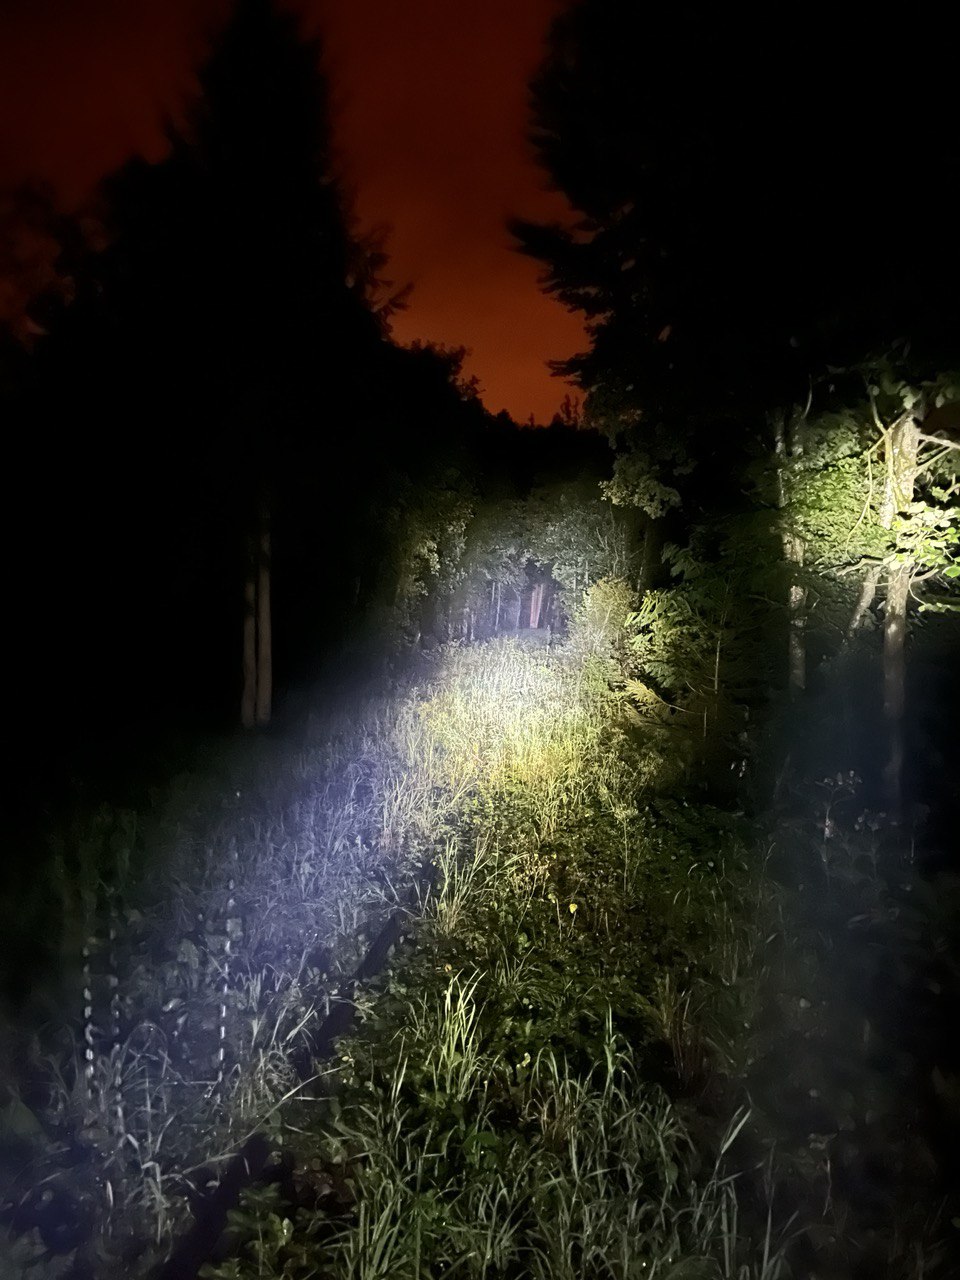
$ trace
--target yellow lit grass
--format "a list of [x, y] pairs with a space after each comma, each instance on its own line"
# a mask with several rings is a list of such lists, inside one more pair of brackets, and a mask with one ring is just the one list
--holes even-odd
[[541, 837], [553, 833], [565, 813], [583, 802], [589, 790], [599, 789], [604, 778], [608, 789], [620, 787], [613, 773], [613, 700], [584, 685], [581, 671], [564, 656], [531, 651], [508, 639], [484, 646], [449, 650], [438, 680], [425, 699], [408, 705], [396, 729], [399, 753], [418, 774], [428, 776], [432, 789], [445, 795], [457, 807], [469, 793], [521, 793], [534, 812]]

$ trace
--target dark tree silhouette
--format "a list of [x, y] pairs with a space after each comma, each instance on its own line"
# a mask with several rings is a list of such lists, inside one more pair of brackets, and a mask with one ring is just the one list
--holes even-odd
[[[370, 388], [385, 345], [384, 313], [375, 311], [381, 253], [353, 232], [330, 149], [327, 92], [316, 43], [301, 40], [294, 18], [264, 0], [240, 0], [199, 77], [200, 96], [161, 164], [132, 161], [103, 188], [108, 247], [91, 251], [78, 241], [65, 246], [60, 268], [73, 279], [73, 303], [47, 318], [50, 335], [36, 357], [36, 380], [43, 397], [42, 414], [57, 438], [56, 508], [61, 514], [49, 558], [57, 560], [59, 536], [69, 536], [87, 567], [83, 582], [69, 570], [56, 593], [65, 612], [98, 636], [72, 650], [93, 661], [100, 687], [116, 686], [122, 669], [145, 704], [222, 707], [239, 676], [246, 548], [252, 541], [257, 690], [249, 691], [255, 720], [269, 716], [266, 524], [271, 525], [274, 606], [282, 656], [292, 656], [286, 618], [313, 623], [304, 646], [332, 627], [349, 577], [340, 560], [316, 554], [334, 536], [350, 542], [357, 469], [372, 421]], [[89, 713], [96, 699], [79, 698]]]
[[[806, 681], [804, 544], [790, 520], [785, 474], [803, 470], [801, 426], [817, 389], [815, 410], [850, 401], [849, 381], [897, 344], [897, 375], [917, 385], [957, 363], [960, 263], [950, 194], [960, 178], [960, 144], [949, 41], [938, 39], [931, 9], [922, 4], [901, 15], [895, 33], [871, 20], [839, 24], [834, 11], [817, 4], [758, 13], [689, 3], [653, 10], [595, 0], [579, 0], [554, 23], [549, 57], [533, 86], [535, 143], [547, 173], [581, 217], [573, 229], [513, 222], [521, 250], [544, 263], [543, 287], [588, 319], [589, 349], [555, 367], [587, 391], [587, 418], [623, 441], [613, 486], [615, 499], [639, 508], [646, 525], [644, 587], [663, 582], [663, 538], [683, 546], [692, 575], [705, 571], [690, 549], [697, 544], [718, 562], [723, 532], [737, 518], [754, 520], [754, 594], [783, 598], [787, 623], [785, 677], [795, 693]], [[910, 567], [889, 577], [886, 599], [886, 702], [890, 724], [902, 718], [907, 597]], [[912, 500], [917, 448], [888, 437], [885, 457], [903, 461], [898, 510]], [[901, 728], [895, 729], [891, 759], [903, 756]], [[765, 580], [765, 570], [780, 563], [784, 582]]]
[[590, 350], [560, 366], [586, 389], [619, 393], [655, 420], [661, 413], [708, 414], [713, 425], [799, 393], [812, 366], [847, 362], [899, 335], [940, 337], [959, 293], [954, 220], [948, 195], [960, 175], [956, 122], [946, 46], [932, 39], [925, 5], [901, 16], [895, 43], [883, 23], [839, 23], [825, 6], [780, 9], [764, 14], [687, 3], [655, 9], [582, 0], [554, 24], [550, 56], [533, 87], [536, 147], [552, 180], [583, 218], [575, 230], [514, 223], [523, 250], [545, 263], [545, 287], [589, 320]]

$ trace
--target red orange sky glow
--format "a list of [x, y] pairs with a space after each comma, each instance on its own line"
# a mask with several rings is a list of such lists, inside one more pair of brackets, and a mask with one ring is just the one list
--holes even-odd
[[[474, 5], [443, 0], [301, 0], [305, 29], [323, 35], [334, 98], [337, 144], [347, 184], [363, 226], [388, 225], [391, 279], [415, 285], [410, 308], [395, 318], [394, 333], [401, 342], [424, 339], [471, 349], [465, 372], [478, 376], [488, 409], [506, 409], [517, 419], [549, 420], [569, 388], [548, 373], [545, 361], [564, 357], [585, 345], [580, 321], [538, 291], [538, 265], [514, 252], [504, 222], [511, 215], [550, 221], [570, 218], [562, 197], [547, 190], [527, 142], [527, 81], [542, 57], [544, 35], [560, 0], [484, 0]], [[71, 205], [85, 199], [101, 176], [135, 151], [157, 160], [164, 152], [162, 117], [177, 114], [192, 88], [192, 74], [209, 32], [230, 7], [222, 0], [7, 0], [0, 14], [0, 188], [31, 178], [46, 180]]]

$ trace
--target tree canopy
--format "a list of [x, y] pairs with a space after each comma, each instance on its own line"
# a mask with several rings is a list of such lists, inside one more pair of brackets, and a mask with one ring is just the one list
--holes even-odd
[[903, 17], [895, 46], [881, 23], [838, 24], [824, 5], [766, 14], [686, 3], [658, 9], [583, 0], [556, 20], [548, 59], [533, 86], [534, 142], [552, 183], [565, 193], [581, 219], [573, 230], [514, 223], [523, 250], [544, 263], [544, 286], [589, 321], [590, 349], [561, 366], [591, 392], [595, 413], [640, 404], [652, 420], [669, 408], [728, 416], [803, 392], [811, 366], [845, 363], [902, 334], [941, 340], [960, 285], [949, 196], [959, 174], [947, 53], [930, 40], [922, 7]]

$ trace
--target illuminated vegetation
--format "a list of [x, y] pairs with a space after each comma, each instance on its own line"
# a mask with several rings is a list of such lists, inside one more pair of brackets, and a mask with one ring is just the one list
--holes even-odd
[[[112, 1187], [112, 1206], [98, 1212], [106, 1257], [123, 1250], [130, 1235], [163, 1252], [185, 1219], [184, 1169], [219, 1160], [258, 1123], [292, 1146], [315, 1143], [324, 1154], [317, 1178], [345, 1177], [348, 1190], [330, 1255], [351, 1275], [358, 1251], [392, 1249], [389, 1274], [404, 1274], [413, 1248], [449, 1256], [464, 1245], [459, 1232], [485, 1221], [491, 1251], [536, 1247], [532, 1275], [558, 1265], [551, 1218], [563, 1211], [571, 1247], [628, 1257], [636, 1244], [654, 1260], [713, 1237], [732, 1193], [719, 1170], [698, 1190], [680, 1175], [691, 1144], [661, 1085], [631, 1087], [642, 1060], [623, 1038], [625, 1025], [668, 1038], [681, 1054], [689, 997], [650, 949], [676, 956], [705, 876], [712, 889], [721, 853], [699, 868], [684, 858], [663, 875], [664, 831], [655, 837], [638, 809], [620, 698], [609, 691], [593, 658], [502, 641], [485, 647], [447, 649], [424, 689], [343, 723], [326, 723], [314, 744], [269, 760], [260, 756], [223, 783], [226, 811], [206, 822], [207, 795], [179, 793], [147, 834], [122, 817], [87, 833], [79, 902], [63, 901], [62, 929], [78, 915], [122, 975], [116, 989], [97, 988], [89, 1074], [67, 1060], [46, 1085], [64, 1133], [81, 1127]], [[305, 1091], [296, 1065], [321, 1017], [389, 911], [404, 902], [418, 940], [380, 994], [359, 998], [362, 1037], [340, 1047], [334, 1085], [322, 1063]], [[425, 1203], [451, 1196], [457, 1231], [410, 1218], [406, 1172], [393, 1184], [386, 1175], [416, 1150]], [[642, 1181], [657, 1189], [658, 1212], [615, 1226], [601, 1208], [615, 1185], [623, 1196]], [[135, 885], [137, 859], [160, 842], [163, 860]], [[438, 1170], [422, 1155], [435, 1139], [451, 1163]], [[41, 1242], [22, 1237], [13, 1254], [23, 1262]], [[107, 877], [113, 889], [98, 917], [94, 905]], [[222, 1080], [218, 1080], [220, 1024], [226, 1033]], [[357, 1232], [348, 1225], [359, 1196]], [[39, 1127], [23, 1125], [26, 1146]], [[100, 930], [120, 931], [109, 945]]]
[[[563, 366], [584, 394], [582, 421], [527, 432], [486, 413], [455, 352], [392, 345], [381, 249], [354, 237], [331, 170], [325, 85], [291, 15], [262, 0], [242, 0], [202, 75], [196, 117], [159, 165], [130, 165], [110, 188], [113, 224], [93, 248], [68, 225], [50, 331], [3, 372], [3, 402], [32, 442], [51, 517], [21, 607], [39, 646], [16, 676], [50, 667], [49, 716], [27, 714], [37, 748], [17, 752], [43, 806], [13, 867], [3, 921], [24, 989], [4, 1029], [0, 1133], [0, 1268], [4, 1276], [216, 1280], [566, 1280], [952, 1279], [960, 1251], [960, 1056], [949, 1032], [960, 1017], [955, 842], [960, 405], [954, 252], [943, 200], [846, 200], [850, 92], [797, 92], [840, 45], [797, 37], [795, 78], [736, 31], [743, 18], [662, 10], [648, 16], [662, 49], [623, 37], [619, 5], [579, 0], [559, 17], [534, 95], [536, 141], [551, 180], [584, 217], [573, 232], [514, 223], [521, 247], [544, 265], [546, 287], [587, 319], [590, 349]], [[896, 98], [890, 136], [936, 155], [922, 124], [940, 84]], [[111, 464], [126, 456], [132, 420], [145, 440], [167, 442], [157, 467], [118, 487]], [[56, 807], [47, 741], [64, 734], [75, 790]], [[161, 723], [183, 734], [174, 766], [142, 759]], [[114, 788], [95, 769], [92, 725], [113, 736]], [[233, 725], [238, 703], [246, 734], [213, 740], [209, 724]], [[36, 420], [70, 424], [60, 452]], [[78, 409], [95, 411], [99, 435], [74, 431]], [[274, 675], [287, 719], [268, 727]]]
[[[646, 696], [636, 650], [648, 665], [651, 627], [668, 648], [674, 614], [634, 608], [626, 585], [604, 580], [584, 595], [564, 644], [512, 638], [438, 650], [413, 686], [311, 722], [296, 747], [261, 745], [200, 786], [183, 783], [154, 814], [102, 814], [54, 864], [62, 942], [89, 937], [90, 966], [74, 986], [51, 992], [42, 1061], [32, 1049], [33, 1094], [8, 1097], [4, 1141], [16, 1143], [23, 1171], [3, 1192], [26, 1215], [35, 1186], [54, 1188], [61, 1221], [69, 1203], [99, 1263], [139, 1276], [170, 1251], [229, 1155], [258, 1130], [282, 1153], [271, 1178], [244, 1191], [209, 1278], [468, 1275], [502, 1277], [681, 1275], [785, 1277], [785, 1251], [803, 1247], [908, 1276], [916, 1247], [931, 1266], [944, 1257], [943, 1222], [903, 1197], [904, 1180], [931, 1176], [923, 1144], [909, 1139], [918, 1059], [889, 1072], [898, 1016], [918, 977], [937, 982], [954, 880], [930, 895], [896, 848], [880, 847], [882, 819], [863, 812], [856, 777], [837, 777], [806, 795], [782, 797], [775, 823], [683, 798], [703, 743], [722, 754], [728, 730], [701, 707], [703, 688], [677, 686], [677, 712]], [[315, 1057], [315, 1035], [385, 922], [399, 910], [405, 939], [382, 974], [352, 993], [359, 1021], [329, 1061]], [[852, 1233], [864, 1210], [854, 1178], [865, 1148], [883, 1140], [897, 1163], [874, 1188], [889, 1222]], [[49, 1242], [40, 1223], [5, 1245], [7, 1272], [39, 1262]], [[869, 939], [872, 971], [887, 975], [886, 1018], [854, 994]], [[895, 969], [904, 934], [889, 925], [909, 905], [915, 963]], [[87, 1162], [64, 1172], [51, 1132], [83, 1147]], [[838, 968], [844, 938], [858, 939], [846, 978]], [[91, 1005], [70, 1038], [71, 1006]]]

